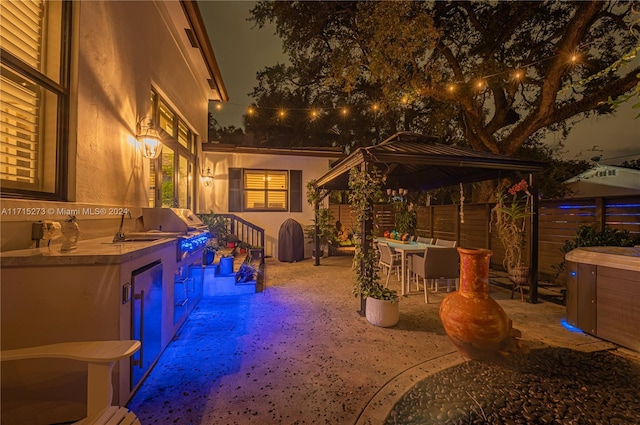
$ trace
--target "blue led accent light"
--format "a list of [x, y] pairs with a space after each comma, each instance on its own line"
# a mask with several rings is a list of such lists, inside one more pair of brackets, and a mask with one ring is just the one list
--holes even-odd
[[561, 205], [556, 208], [561, 209], [577, 209], [590, 208], [594, 209], [597, 207], [594, 205]]
[[205, 246], [210, 236], [209, 232], [206, 232], [190, 238], [180, 239], [179, 246], [180, 252], [185, 253], [189, 253], [193, 252], [202, 247]]
[[582, 333], [582, 329], [581, 331], [580, 329], [575, 327], [567, 322], [566, 319], [564, 319], [560, 321], [560, 323], [563, 327], [571, 332]]
[[577, 272], [576, 271], [572, 271], [571, 273], [571, 277], [573, 277], [577, 276]]

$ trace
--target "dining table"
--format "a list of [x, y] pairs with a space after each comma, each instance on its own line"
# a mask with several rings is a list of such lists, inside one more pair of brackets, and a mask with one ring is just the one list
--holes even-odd
[[407, 271], [407, 256], [408, 254], [425, 252], [423, 251], [429, 247], [434, 247], [435, 245], [414, 241], [409, 242], [407, 243], [382, 237], [376, 237], [375, 240], [379, 242], [385, 242], [396, 252], [401, 253], [401, 294], [404, 295], [410, 291], [410, 286], [409, 277]]

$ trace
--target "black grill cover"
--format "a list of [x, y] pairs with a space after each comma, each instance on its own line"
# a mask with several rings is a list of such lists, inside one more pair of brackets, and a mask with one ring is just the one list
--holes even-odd
[[292, 262], [304, 260], [304, 235], [302, 226], [298, 222], [293, 219], [287, 219], [280, 227], [278, 239], [278, 260], [282, 262]]

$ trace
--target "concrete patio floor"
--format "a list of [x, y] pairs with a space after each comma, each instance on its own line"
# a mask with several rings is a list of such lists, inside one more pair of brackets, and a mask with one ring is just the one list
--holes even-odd
[[[445, 334], [438, 316], [439, 305], [446, 293], [431, 294], [429, 304], [425, 304], [422, 292], [413, 292], [400, 303], [401, 316], [399, 324], [391, 328], [379, 328], [371, 325], [357, 313], [360, 303], [351, 293], [355, 275], [352, 269], [352, 256], [326, 257], [317, 268], [311, 260], [294, 263], [281, 263], [274, 259], [267, 259], [267, 289], [261, 293], [203, 298], [175, 339], [167, 348], [146, 380], [127, 406], [146, 424], [381, 424], [397, 401], [418, 382], [434, 373], [466, 361], [457, 353]], [[510, 298], [510, 291], [492, 286], [489, 293], [506, 311], [514, 326], [522, 332], [522, 344], [532, 349], [547, 347], [564, 347], [582, 351], [615, 350], [616, 346], [580, 332], [570, 332], [561, 323], [565, 315], [565, 307], [549, 302], [531, 304]], [[399, 290], [399, 283], [392, 275], [389, 286]], [[619, 350], [626, 356], [638, 362], [637, 354]]]

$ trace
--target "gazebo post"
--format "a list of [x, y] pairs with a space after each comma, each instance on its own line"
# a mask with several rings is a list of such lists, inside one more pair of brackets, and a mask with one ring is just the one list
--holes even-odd
[[316, 197], [314, 201], [315, 227], [315, 238], [314, 242], [315, 256], [315, 261], [314, 265], [316, 266], [320, 265], [320, 235], [319, 237], [320, 230], [318, 221], [319, 207], [319, 189], [316, 188]]
[[537, 173], [529, 173], [529, 186], [532, 196], [530, 222], [531, 226], [531, 237], [529, 242], [531, 255], [530, 262], [530, 290], [528, 301], [534, 304], [538, 302], [538, 277], [539, 255], [539, 249], [538, 245], [539, 237], [539, 228], [538, 230], [539, 220], [538, 184]]
[[[361, 222], [361, 236], [362, 258], [360, 262], [361, 273], [365, 273], [365, 268], [364, 259], [367, 258], [369, 253], [372, 248], [372, 241], [369, 236], [372, 234], [373, 224], [373, 200], [368, 200], [368, 208], [371, 213], [367, 215], [370, 217], [366, 219]], [[363, 317], [366, 313], [366, 298], [360, 293], [360, 311], [357, 312]]]

